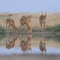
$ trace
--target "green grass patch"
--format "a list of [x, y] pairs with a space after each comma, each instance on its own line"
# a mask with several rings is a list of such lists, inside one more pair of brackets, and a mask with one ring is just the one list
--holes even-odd
[[4, 35], [0, 35], [0, 42], [4, 37]]
[[5, 28], [1, 26], [0, 27], [0, 34], [4, 34], [5, 30]]
[[52, 26], [50, 27], [48, 26], [44, 29], [50, 32], [60, 32], [60, 23], [59, 25]]

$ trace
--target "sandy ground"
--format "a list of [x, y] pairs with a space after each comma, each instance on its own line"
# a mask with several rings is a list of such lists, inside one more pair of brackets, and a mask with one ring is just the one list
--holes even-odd
[[1, 56], [0, 54], [0, 60], [60, 60], [60, 55], [34, 55], [25, 54], [21, 55], [11, 55], [7, 56], [9, 55]]

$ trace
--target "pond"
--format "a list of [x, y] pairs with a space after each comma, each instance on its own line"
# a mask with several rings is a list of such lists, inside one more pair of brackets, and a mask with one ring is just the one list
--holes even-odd
[[[19, 34], [11, 35], [7, 34], [7, 35], [2, 36], [4, 35], [0, 35], [0, 54], [4, 55], [5, 54], [26, 54], [24, 53], [33, 54], [41, 54], [42, 52], [39, 47], [41, 39], [43, 42], [45, 39], [46, 47], [46, 53], [43, 54], [60, 54], [60, 42], [57, 40], [52, 39], [48, 38], [50, 39], [46, 38], [45, 37], [45, 36], [37, 34], [36, 35], [34, 34]], [[28, 38], [29, 36], [31, 38], [30, 41], [31, 50], [28, 50], [25, 52], [22, 50], [20, 44], [21, 44], [21, 40], [27, 40]], [[6, 47], [6, 41], [10, 41], [14, 39], [15, 37], [16, 39], [15, 43], [13, 47], [9, 49]]]

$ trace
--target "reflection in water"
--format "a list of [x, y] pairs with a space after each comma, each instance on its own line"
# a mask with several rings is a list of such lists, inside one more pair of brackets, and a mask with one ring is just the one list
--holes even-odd
[[[21, 49], [23, 52], [30, 51], [32, 52], [34, 49], [32, 48], [38, 48], [40, 52], [43, 52], [41, 49], [41, 46], [45, 48], [42, 48], [45, 52], [47, 50], [47, 52], [46, 53], [51, 50], [48, 49], [50, 46], [50, 48], [60, 48], [60, 43], [55, 41], [52, 39], [51, 40], [49, 39], [50, 40], [44, 39], [45, 38], [39, 35], [37, 38], [37, 36], [33, 37], [35, 36], [31, 34], [20, 34], [22, 35], [18, 34], [12, 35], [14, 34], [10, 35], [6, 34], [8, 35], [4, 35], [6, 36], [0, 41], [0, 47], [4, 47], [5, 48], [10, 49], [14, 47], [17, 48], [15, 47], [20, 48], [21, 48]], [[38, 51], [37, 49], [36, 51]], [[42, 43], [42, 41], [43, 41], [43, 42]], [[56, 50], [57, 49], [55, 49], [55, 50]]]
[[28, 50], [31, 50], [31, 42], [30, 44], [31, 39], [29, 35], [26, 39], [24, 37], [24, 40], [21, 40], [20, 45], [21, 48], [24, 52]]
[[46, 54], [46, 44], [45, 40], [43, 40], [45, 41], [41, 40], [39, 46], [39, 47], [43, 54], [44, 51]]
[[16, 36], [15, 38], [12, 39], [14, 40], [9, 41], [11, 40], [6, 40], [6, 48], [9, 49], [14, 47], [15, 43], [16, 39], [17, 40]]

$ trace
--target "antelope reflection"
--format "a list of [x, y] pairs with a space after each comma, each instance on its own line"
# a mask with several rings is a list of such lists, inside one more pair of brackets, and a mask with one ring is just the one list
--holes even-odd
[[9, 41], [11, 40], [6, 40], [6, 48], [9, 49], [14, 47], [15, 43], [16, 39], [17, 40], [16, 36], [15, 38], [12, 39], [14, 40]]
[[41, 40], [39, 46], [39, 48], [43, 54], [44, 51], [46, 54], [46, 44], [45, 40], [43, 40], [45, 41]]
[[22, 51], [27, 52], [25, 51], [31, 50], [31, 43], [30, 42], [32, 38], [30, 37], [32, 36], [28, 36], [25, 40], [25, 37], [23, 41], [22, 39], [20, 43], [20, 48], [21, 46]]

